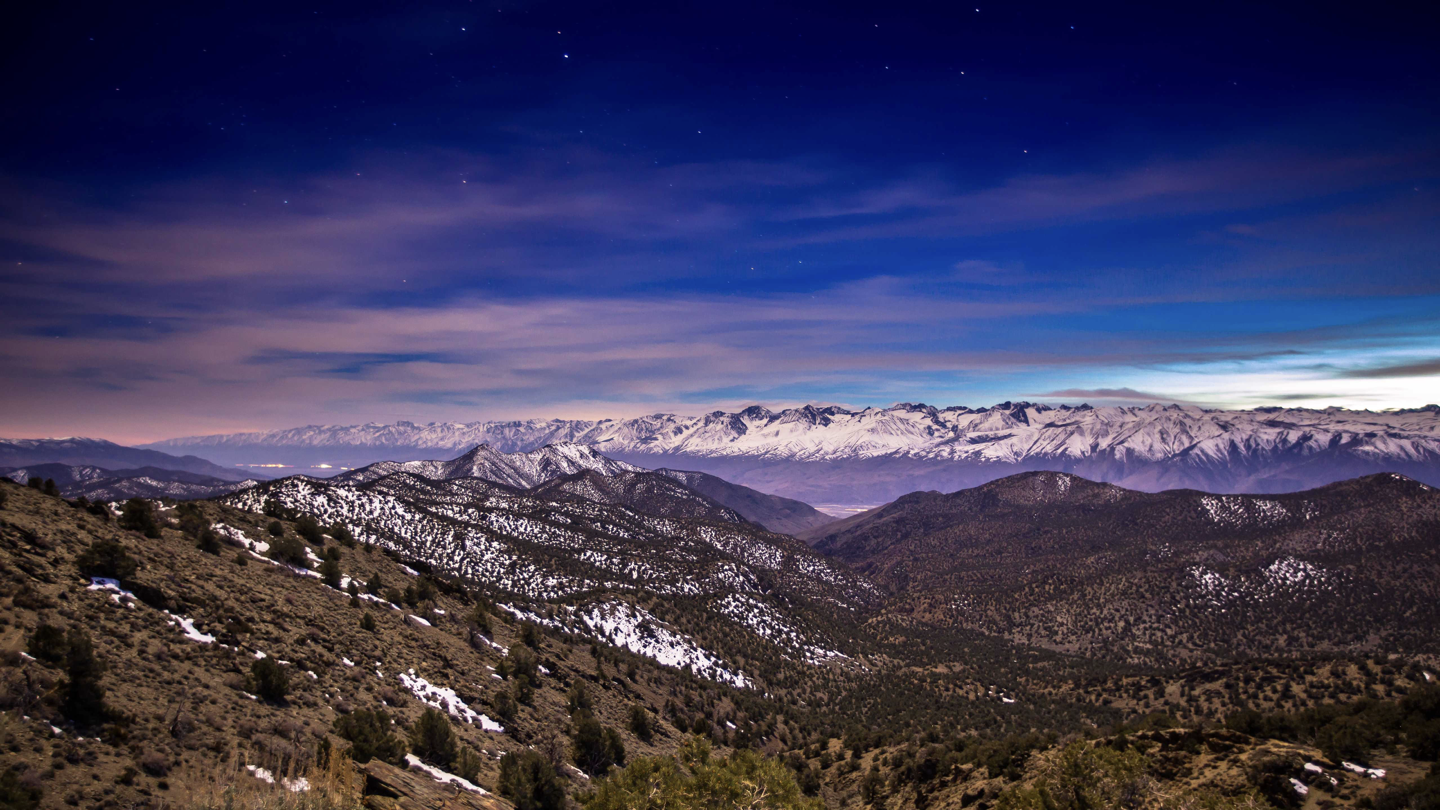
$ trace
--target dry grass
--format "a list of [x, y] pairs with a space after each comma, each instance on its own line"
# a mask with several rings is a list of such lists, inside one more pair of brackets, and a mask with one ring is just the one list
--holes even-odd
[[[188, 806], [194, 810], [360, 810], [363, 779], [343, 752], [329, 756], [327, 764], [314, 764], [290, 774], [272, 774], [273, 783], [258, 778], [242, 763], [237, 763], [207, 788], [195, 792]], [[290, 789], [299, 784], [305, 784], [305, 790]]]

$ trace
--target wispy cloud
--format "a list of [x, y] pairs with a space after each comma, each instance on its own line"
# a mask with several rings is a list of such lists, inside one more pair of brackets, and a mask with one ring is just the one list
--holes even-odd
[[1138, 402], [1191, 404], [1183, 400], [1175, 397], [1139, 391], [1129, 388], [1097, 388], [1091, 389], [1073, 388], [1051, 391], [1046, 393], [1029, 395], [1041, 399], [1086, 400], [1115, 401], [1129, 403]]
[[1346, 370], [1341, 372], [1338, 376], [1347, 378], [1360, 379], [1379, 379], [1440, 376], [1440, 358], [1421, 361]]

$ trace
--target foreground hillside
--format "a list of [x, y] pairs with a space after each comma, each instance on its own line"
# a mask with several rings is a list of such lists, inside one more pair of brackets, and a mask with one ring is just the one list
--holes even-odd
[[774, 411], [758, 406], [697, 416], [658, 414], [622, 420], [537, 420], [498, 422], [330, 426], [176, 439], [148, 445], [151, 449], [196, 454], [225, 463], [255, 463], [256, 456], [283, 463], [360, 465], [384, 458], [420, 458], [453, 453], [484, 443], [505, 451], [525, 451], [558, 441], [588, 445], [609, 456], [644, 466], [698, 470], [769, 493], [813, 503], [875, 504], [918, 490], [953, 491], [1025, 471], [1057, 470], [1144, 491], [1187, 488], [1216, 492], [1280, 492], [1301, 490], [1367, 474], [1394, 471], [1440, 487], [1440, 406], [1385, 412], [1266, 408], [1247, 411], [1225, 411], [1175, 406], [1091, 408], [1006, 402], [983, 408], [902, 403], [889, 408], [803, 407]]
[[[502, 753], [537, 749], [549, 756], [567, 792], [587, 783], [571, 757], [578, 699], [629, 757], [676, 750], [685, 730], [702, 728], [721, 744], [737, 739], [801, 739], [753, 690], [734, 690], [606, 643], [605, 615], [584, 636], [548, 630], [543, 615], [528, 623], [451, 580], [422, 575], [373, 546], [341, 544], [300, 524], [214, 505], [159, 509], [154, 537], [118, 528], [120, 520], [26, 488], [0, 484], [0, 564], [5, 600], [0, 636], [0, 694], [4, 710], [0, 739], [27, 785], [41, 789], [45, 806], [180, 806], [235, 781], [248, 784], [308, 771], [326, 745], [350, 746], [335, 724], [384, 710], [397, 724], [386, 733], [402, 739], [429, 706], [447, 714], [459, 751], [449, 771], [468, 763], [471, 781], [495, 790]], [[100, 691], [83, 711], [72, 707], [76, 668], [66, 646], [75, 634], [88, 638]], [[285, 686], [280, 692], [256, 666], [273, 661]], [[647, 632], [666, 639], [666, 626], [656, 621]], [[291, 549], [292, 560], [272, 558], [277, 549]], [[86, 574], [116, 575], [93, 581]]]
[[[852, 655], [814, 656], [776, 620], [823, 615], [823, 605], [776, 591], [736, 591], [739, 621], [710, 609], [715, 605], [628, 586], [551, 598], [525, 597], [485, 579], [451, 576], [374, 539], [364, 524], [324, 523], [271, 499], [269, 515], [219, 503], [91, 506], [0, 481], [0, 748], [0, 804], [7, 807], [257, 806], [331, 797], [311, 807], [390, 808], [399, 800], [503, 810], [507, 795], [525, 807], [639, 808], [713, 806], [878, 808], [1104, 806], [1237, 808], [1354, 806], [1416, 796], [1440, 743], [1440, 690], [1432, 685], [1437, 660], [1421, 653], [1307, 654], [1175, 668], [1068, 655], [979, 632], [899, 622], [904, 604], [864, 601], [853, 620], [825, 625]], [[338, 791], [327, 750], [374, 757]], [[1076, 771], [1090, 773], [1083, 804], [1043, 801], [1073, 788]], [[552, 516], [604, 504], [552, 501]], [[461, 775], [482, 792], [440, 784]], [[668, 538], [655, 536], [652, 556], [666, 556]], [[715, 748], [710, 759], [698, 758], [697, 737]], [[246, 795], [224, 799], [226, 785], [238, 785]]]

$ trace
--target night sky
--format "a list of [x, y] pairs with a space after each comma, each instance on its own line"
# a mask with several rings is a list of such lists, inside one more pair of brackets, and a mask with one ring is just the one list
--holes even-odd
[[92, 435], [129, 443], [187, 434], [326, 423], [634, 414], [796, 403], [982, 405], [1014, 399], [1101, 404], [1182, 401], [1210, 406], [1413, 407], [1440, 399], [1440, 52], [1424, 4], [1078, 4], [508, 3], [32, 4], [3, 27], [0, 164], [0, 436]]

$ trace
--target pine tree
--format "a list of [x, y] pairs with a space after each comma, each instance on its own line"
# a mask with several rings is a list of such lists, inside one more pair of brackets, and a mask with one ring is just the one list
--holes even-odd
[[410, 737], [412, 751], [421, 759], [441, 769], [448, 769], [454, 761], [458, 753], [458, 741], [447, 715], [433, 708], [426, 708], [411, 730]]
[[81, 627], [72, 627], [67, 635], [66, 668], [67, 680], [63, 688], [62, 712], [73, 722], [83, 727], [98, 724], [109, 718], [109, 710], [104, 701], [106, 690], [98, 683], [106, 670], [106, 664], [95, 655], [93, 643], [88, 632]]

